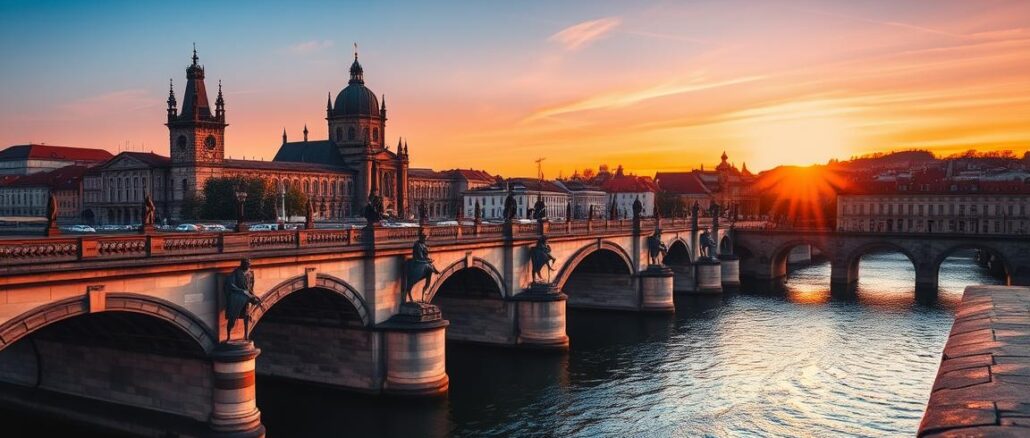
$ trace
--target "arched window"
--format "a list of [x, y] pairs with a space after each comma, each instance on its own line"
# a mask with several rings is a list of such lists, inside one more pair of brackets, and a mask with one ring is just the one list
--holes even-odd
[[335, 137], [338, 142], [343, 140], [342, 129], [343, 128], [337, 127], [335, 130]]
[[185, 197], [185, 195], [188, 191], [188, 182], [186, 178], [182, 179], [182, 188], [183, 194]]
[[356, 131], [354, 127], [353, 126], [348, 128], [348, 140], [352, 141], [355, 140], [356, 136]]
[[327, 180], [322, 179], [322, 191], [321, 189], [322, 195], [328, 195], [329, 193]]
[[379, 132], [378, 128], [373, 128], [372, 137], [373, 141], [378, 141], [379, 139]]
[[303, 183], [303, 191], [306, 193], [310, 193], [310, 185], [308, 180], [304, 180]]

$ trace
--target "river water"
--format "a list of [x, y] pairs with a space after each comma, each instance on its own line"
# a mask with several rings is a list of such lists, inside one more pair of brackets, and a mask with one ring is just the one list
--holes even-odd
[[446, 399], [427, 401], [385, 399], [259, 379], [258, 400], [270, 437], [289, 436], [776, 436], [913, 436], [922, 415], [952, 319], [952, 311], [966, 285], [999, 283], [972, 261], [972, 252], [947, 259], [942, 268], [938, 303], [916, 304], [912, 264], [902, 254], [871, 254], [862, 259], [858, 291], [852, 299], [830, 298], [828, 262], [792, 269], [784, 294], [733, 293], [709, 299], [678, 299], [675, 316], [572, 310], [568, 314], [569, 353], [548, 353], [448, 343], [447, 371], [452, 382]]

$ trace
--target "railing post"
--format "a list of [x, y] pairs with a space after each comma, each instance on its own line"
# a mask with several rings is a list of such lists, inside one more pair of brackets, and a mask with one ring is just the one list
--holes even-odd
[[99, 253], [98, 246], [99, 248], [98, 241], [93, 238], [81, 237], [79, 239], [79, 253], [78, 255], [79, 259], [96, 258]]
[[164, 236], [156, 236], [151, 234], [147, 236], [147, 255], [150, 256], [158, 255], [164, 252]]

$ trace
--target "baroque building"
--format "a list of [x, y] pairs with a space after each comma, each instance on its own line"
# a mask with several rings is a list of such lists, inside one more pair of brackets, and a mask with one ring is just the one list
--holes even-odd
[[208, 179], [223, 177], [255, 177], [267, 180], [276, 192], [296, 187], [314, 201], [320, 217], [334, 219], [358, 215], [373, 190], [382, 196], [387, 215], [404, 217], [407, 209], [408, 163], [407, 144], [398, 144], [398, 151], [390, 151], [385, 141], [386, 109], [373, 92], [365, 86], [363, 69], [356, 55], [351, 67], [349, 84], [327, 103], [326, 118], [330, 139], [309, 141], [306, 126], [303, 141], [288, 142], [285, 131], [279, 150], [272, 161], [230, 159], [225, 157], [227, 118], [226, 104], [220, 81], [213, 107], [209, 100], [205, 82], [205, 71], [194, 48], [191, 64], [186, 69], [187, 80], [180, 109], [173, 85], [169, 89], [166, 126], [169, 132], [169, 156], [132, 152], [121, 153], [87, 172], [84, 183], [84, 217], [95, 217], [99, 223], [138, 223], [142, 215], [142, 202], [146, 194], [151, 195], [156, 205], [158, 218], [183, 219], [183, 208], [200, 196]]

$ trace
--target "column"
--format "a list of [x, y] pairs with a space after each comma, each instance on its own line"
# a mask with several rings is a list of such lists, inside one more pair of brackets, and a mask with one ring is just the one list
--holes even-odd
[[255, 376], [255, 360], [261, 351], [254, 347], [253, 341], [236, 340], [219, 344], [211, 354], [214, 375], [212, 412], [209, 423], [216, 436], [251, 437], [265, 437], [265, 429], [260, 420], [260, 412], [256, 405]]
[[448, 321], [443, 320], [438, 307], [429, 304], [417, 303], [402, 303], [399, 314], [379, 326], [384, 332], [385, 372], [383, 392], [387, 394], [411, 396], [433, 396], [446, 394], [450, 383], [445, 368], [445, 334]]
[[569, 339], [566, 333], [566, 305], [568, 297], [552, 285], [536, 283], [525, 291], [511, 298], [517, 302], [517, 325], [518, 337], [517, 341], [519, 346], [540, 349], [567, 350], [569, 345]]
[[675, 312], [674, 299], [674, 285], [673, 280], [674, 274], [672, 269], [664, 265], [649, 265], [648, 268], [638, 274], [640, 278], [641, 310], [659, 312]]

